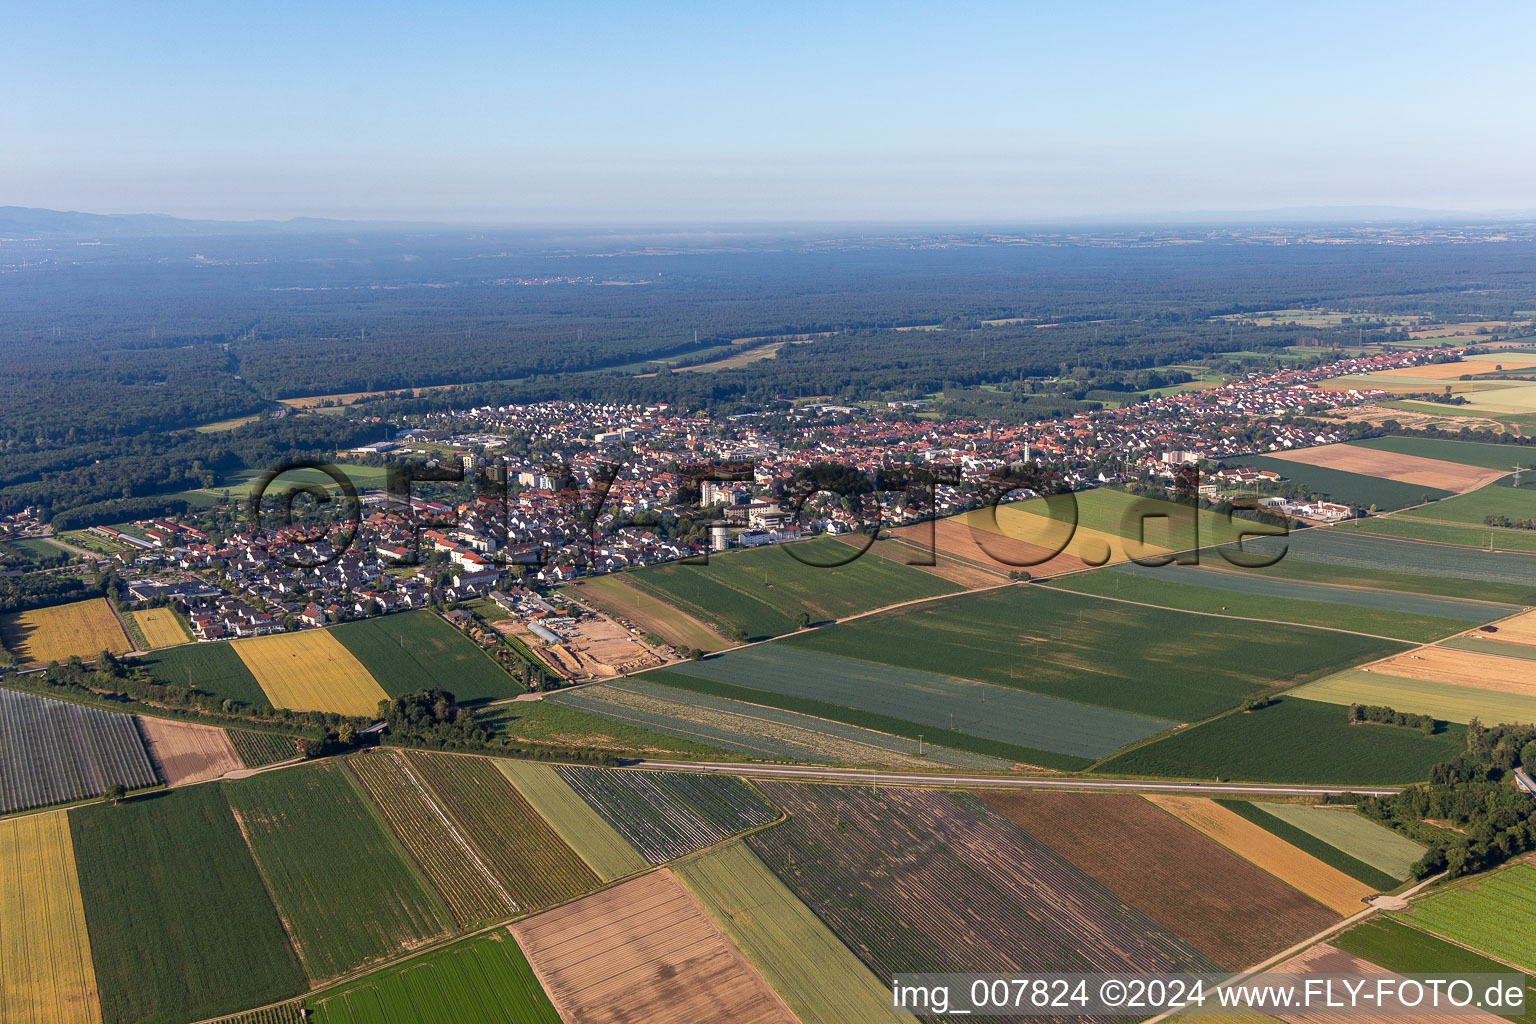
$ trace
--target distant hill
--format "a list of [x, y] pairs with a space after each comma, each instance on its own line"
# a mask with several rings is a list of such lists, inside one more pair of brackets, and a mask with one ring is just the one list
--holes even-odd
[[0, 208], [0, 237], [126, 238], [306, 234], [366, 231], [428, 226], [386, 222], [334, 220], [319, 218], [294, 218], [286, 220], [220, 221], [184, 219], [162, 214], [101, 214], [6, 206]]

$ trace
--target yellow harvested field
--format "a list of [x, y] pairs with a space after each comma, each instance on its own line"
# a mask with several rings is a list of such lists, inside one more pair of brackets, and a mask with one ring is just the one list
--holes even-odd
[[669, 870], [663, 869], [513, 925], [511, 930], [562, 1020], [587, 1024], [694, 1024], [699, 1021], [730, 1021], [734, 1024], [795, 1024], [796, 1018], [764, 979]]
[[1536, 695], [1536, 661], [1434, 646], [1414, 649], [1365, 666], [1366, 671], [1501, 692]]
[[1470, 359], [1457, 362], [1441, 363], [1403, 367], [1380, 371], [1371, 376], [1392, 377], [1407, 377], [1425, 380], [1440, 380], [1455, 379], [1464, 375], [1493, 372], [1500, 367], [1504, 370], [1523, 369], [1536, 366], [1536, 361], [1522, 356], [1511, 356], [1507, 358], [1483, 359]]
[[1377, 891], [1289, 844], [1257, 825], [1209, 799], [1166, 795], [1146, 795], [1147, 799], [1205, 834], [1230, 850], [1343, 916], [1348, 916], [1364, 909], [1363, 900]]
[[1523, 413], [1536, 412], [1536, 385], [1527, 383], [1519, 386], [1506, 387], [1496, 390], [1486, 390], [1468, 396], [1468, 403], [1460, 408], [1483, 410], [1495, 413]]
[[190, 639], [187, 633], [182, 627], [174, 611], [168, 608], [151, 608], [132, 612], [133, 619], [152, 650], [188, 643]]
[[106, 598], [95, 598], [84, 601], [0, 615], [0, 642], [24, 664], [45, 665], [52, 661], [65, 661], [73, 654], [92, 662], [104, 648], [115, 654], [127, 653], [132, 647]]
[[324, 711], [359, 717], [375, 716], [378, 704], [389, 697], [360, 662], [326, 630], [302, 631], [234, 641], [233, 647], [275, 707], [297, 710]]
[[1458, 492], [1469, 491], [1483, 486], [1508, 474], [1507, 470], [1488, 469], [1428, 458], [1343, 444], [1333, 444], [1317, 447], [1271, 453], [1268, 457], [1285, 461], [1371, 476], [1400, 482]]
[[1476, 630], [1468, 631], [1467, 635], [1475, 635], [1487, 640], [1495, 640], [1536, 646], [1536, 611], [1528, 611], [1494, 623], [1497, 633], [1487, 633]]
[[67, 815], [63, 810], [0, 821], [0, 931], [0, 1019], [7, 1024], [100, 1024], [102, 1018]]

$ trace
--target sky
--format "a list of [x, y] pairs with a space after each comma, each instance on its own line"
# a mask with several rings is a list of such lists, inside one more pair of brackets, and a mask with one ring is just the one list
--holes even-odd
[[1536, 65], [1526, 51], [1536, 25], [1536, 4], [1292, 3], [792, 3], [459, 3], [447, 11], [423, 3], [81, 3], [12, 4], [0, 42], [0, 205], [230, 219], [312, 216], [499, 224], [614, 224], [880, 221], [994, 223], [1320, 206], [1388, 205], [1464, 212], [1536, 208]]

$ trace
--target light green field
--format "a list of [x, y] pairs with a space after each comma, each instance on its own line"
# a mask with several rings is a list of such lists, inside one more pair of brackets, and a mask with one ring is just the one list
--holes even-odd
[[744, 845], [738, 842], [717, 848], [673, 866], [679, 877], [783, 999], [802, 1024], [887, 1024], [892, 1021], [915, 1021], [910, 1015], [893, 1013], [891, 993], [797, 896]]
[[[1502, 516], [1512, 521], [1536, 520], [1536, 471], [1530, 474], [1522, 474], [1522, 487], [1516, 488], [1503, 480], [1488, 484], [1474, 491], [1406, 511], [1402, 515], [1412, 518], [1466, 524], [1483, 527], [1489, 515]], [[1531, 459], [1531, 464], [1536, 465], [1536, 459]], [[1494, 542], [1499, 543], [1503, 534]]]
[[1350, 669], [1290, 691], [1289, 696], [1338, 705], [1354, 703], [1389, 706], [1406, 713], [1426, 714], [1445, 721], [1466, 723], [1475, 717], [1486, 724], [1536, 721], [1536, 697], [1414, 679]]
[[1528, 552], [1536, 552], [1536, 532], [1516, 529], [1496, 529], [1491, 527], [1439, 522], [1396, 515], [1368, 518], [1348, 525], [1348, 529], [1383, 536], [1465, 547]]
[[1415, 925], [1530, 971], [1536, 971], [1536, 866], [1520, 863], [1414, 903], [1407, 921]]
[[1324, 808], [1310, 805], [1259, 803], [1263, 810], [1349, 855], [1398, 879], [1409, 877], [1409, 867], [1424, 855], [1424, 847], [1350, 810]]
[[498, 760], [497, 765], [534, 809], [605, 883], [648, 869], [649, 863], [562, 780], [551, 766], [528, 761]]
[[1527, 383], [1515, 386], [1511, 381], [1511, 386], [1492, 390], [1483, 390], [1468, 394], [1468, 403], [1462, 408], [1508, 413], [1529, 413], [1536, 412], [1536, 383]]

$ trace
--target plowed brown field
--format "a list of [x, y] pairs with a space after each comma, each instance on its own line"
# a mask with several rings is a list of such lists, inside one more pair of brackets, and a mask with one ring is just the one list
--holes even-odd
[[1474, 490], [1506, 475], [1508, 471], [1470, 466], [1452, 462], [1381, 450], [1357, 447], [1345, 444], [1335, 444], [1318, 447], [1271, 453], [1271, 458], [1456, 492]]
[[151, 759], [168, 787], [207, 781], [222, 777], [225, 773], [242, 768], [243, 764], [223, 729], [191, 723], [175, 722], [140, 715], [137, 720]]

